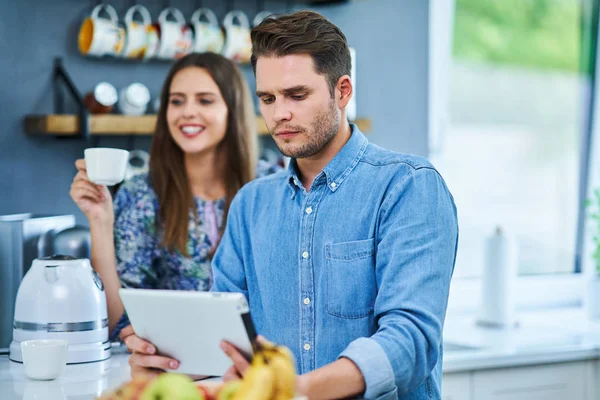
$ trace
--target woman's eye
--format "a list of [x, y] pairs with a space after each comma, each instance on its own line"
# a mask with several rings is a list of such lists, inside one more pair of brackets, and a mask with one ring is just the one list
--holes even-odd
[[208, 105], [213, 104], [213, 100], [207, 99], [201, 99], [200, 102], [200, 104], [204, 105]]
[[183, 104], [183, 101], [180, 99], [171, 99], [170, 102], [170, 104], [175, 105], [175, 106]]

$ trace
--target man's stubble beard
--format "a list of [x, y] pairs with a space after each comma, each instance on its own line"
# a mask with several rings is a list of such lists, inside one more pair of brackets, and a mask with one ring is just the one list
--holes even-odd
[[326, 147], [335, 136], [340, 127], [340, 120], [339, 115], [336, 111], [335, 107], [335, 103], [332, 98], [329, 104], [329, 109], [316, 116], [310, 125], [310, 132], [303, 131], [299, 134], [304, 134], [308, 140], [298, 148], [285, 149], [285, 141], [280, 145], [275, 139], [275, 143], [282, 154], [288, 157], [297, 158], [305, 158], [310, 157], [318, 153]]

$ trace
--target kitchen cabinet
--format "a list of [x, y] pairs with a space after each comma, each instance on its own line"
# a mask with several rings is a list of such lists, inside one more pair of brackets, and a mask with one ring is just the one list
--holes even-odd
[[464, 372], [462, 373], [452, 373], [443, 375], [442, 386], [442, 400], [474, 400], [471, 391], [471, 372]]
[[586, 400], [596, 400], [600, 399], [600, 360], [597, 360], [588, 362], [587, 385], [587, 393], [588, 395]]
[[583, 361], [557, 364], [509, 368], [472, 372], [472, 400], [575, 400], [589, 400], [587, 385], [589, 370], [589, 362]]

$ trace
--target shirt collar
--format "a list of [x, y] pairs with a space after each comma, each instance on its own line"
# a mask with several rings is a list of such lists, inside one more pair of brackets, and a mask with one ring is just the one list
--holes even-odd
[[[364, 135], [360, 131], [355, 124], [350, 124], [351, 130], [351, 135], [348, 141], [344, 146], [325, 167], [323, 170], [324, 175], [326, 176], [328, 188], [333, 192], [337, 190], [361, 159], [367, 147], [368, 141]], [[294, 198], [297, 189], [301, 188], [301, 182], [298, 176], [296, 159], [291, 159], [288, 168], [288, 184], [292, 190]]]

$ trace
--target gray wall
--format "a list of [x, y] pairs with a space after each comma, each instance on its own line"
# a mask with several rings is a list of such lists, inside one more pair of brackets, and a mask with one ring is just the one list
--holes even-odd
[[[93, 2], [77, 0], [31, 0], [3, 2], [0, 26], [0, 93], [0, 215], [23, 212], [46, 213], [74, 213], [79, 223], [86, 224], [85, 219], [70, 199], [68, 192], [75, 171], [73, 163], [91, 143], [72, 139], [26, 136], [23, 129], [23, 118], [25, 114], [52, 113], [52, 92], [51, 77], [54, 56], [61, 56], [71, 76], [81, 92], [85, 93], [98, 82], [105, 80], [120, 88], [134, 81], [140, 81], [149, 87], [153, 96], [157, 94], [169, 67], [169, 62], [153, 61], [145, 63], [106, 59], [88, 59], [79, 55], [76, 45], [78, 28]], [[394, 150], [425, 155], [427, 150], [427, 112], [428, 2], [424, 0], [352, 0], [346, 4], [314, 7], [340, 26], [357, 52], [357, 115], [371, 118], [374, 123], [370, 141]], [[93, 144], [126, 148], [149, 148], [150, 138], [103, 138]], [[204, 4], [211, 7], [221, 18], [226, 12], [226, 0], [204, 0]], [[187, 0], [171, 0], [188, 17], [199, 2]], [[147, 0], [139, 3], [146, 5], [155, 19], [165, 1]], [[274, 12], [285, 11], [286, 0], [265, 1], [266, 8]], [[131, 2], [123, 0], [107, 1], [116, 7], [120, 17]], [[247, 4], [243, 9], [252, 15], [256, 12], [255, 1], [237, 1], [234, 5]], [[253, 87], [252, 68], [244, 67], [245, 74]]]

